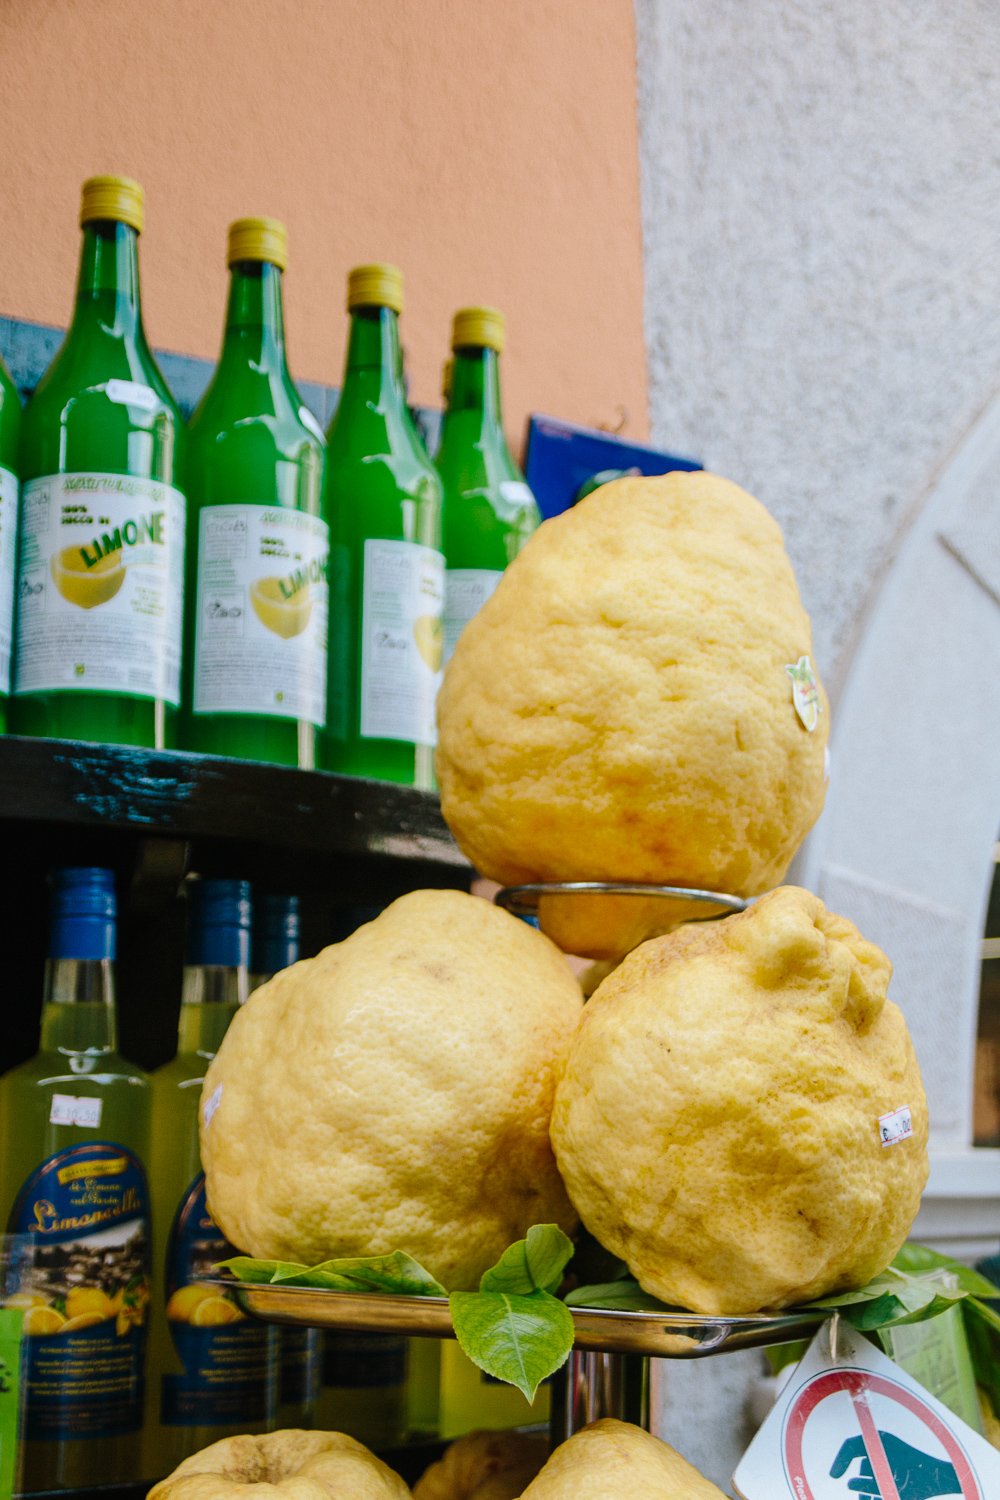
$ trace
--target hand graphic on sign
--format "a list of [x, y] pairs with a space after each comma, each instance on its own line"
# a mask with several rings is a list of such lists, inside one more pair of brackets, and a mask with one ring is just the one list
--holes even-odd
[[[936, 1500], [940, 1497], [963, 1494], [954, 1466], [948, 1462], [935, 1459], [914, 1448], [891, 1433], [879, 1430], [879, 1434], [900, 1500]], [[863, 1460], [859, 1476], [848, 1483], [847, 1488], [867, 1500], [883, 1500], [882, 1491], [874, 1476], [863, 1439], [860, 1435], [843, 1442], [830, 1471], [830, 1477], [837, 1478], [843, 1477], [856, 1457]]]

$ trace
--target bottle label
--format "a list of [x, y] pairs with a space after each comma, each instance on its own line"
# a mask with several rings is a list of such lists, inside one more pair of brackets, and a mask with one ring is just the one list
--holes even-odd
[[204, 1174], [200, 1174], [189, 1187], [176, 1213], [167, 1248], [165, 1272], [166, 1312], [173, 1344], [185, 1371], [182, 1375], [166, 1374], [161, 1379], [160, 1421], [168, 1426], [213, 1426], [263, 1422], [269, 1419], [274, 1402], [276, 1373], [270, 1355], [275, 1336], [267, 1326], [247, 1318], [224, 1288], [204, 1284], [217, 1262], [239, 1253], [224, 1237], [207, 1211]]
[[185, 518], [185, 498], [177, 489], [153, 479], [97, 473], [66, 473], [28, 481], [22, 488], [22, 533], [19, 578], [15, 693], [24, 694], [52, 691], [89, 690], [179, 702]]
[[501, 570], [471, 569], [449, 569], [445, 576], [445, 606], [443, 622], [444, 664], [449, 661], [463, 627], [478, 611], [495, 590], [503, 574]]
[[18, 480], [11, 471], [0, 466], [0, 694], [9, 694], [11, 683], [11, 666], [18, 507]]
[[24, 1438], [30, 1441], [52, 1441], [115, 1436], [136, 1431], [142, 1426], [145, 1328], [149, 1293], [149, 1203], [145, 1172], [137, 1156], [116, 1142], [96, 1141], [63, 1149], [41, 1164], [23, 1186], [8, 1222], [8, 1233], [33, 1235], [34, 1250], [20, 1280], [18, 1302], [25, 1306], [23, 1330], [26, 1336], [27, 1396]]
[[413, 542], [366, 539], [364, 546], [360, 727], [361, 737], [390, 739], [431, 746], [436, 743], [435, 704], [442, 673], [442, 615], [444, 599], [444, 559], [442, 553]]
[[352, 1388], [381, 1388], [404, 1385], [407, 1375], [407, 1343], [405, 1338], [380, 1334], [348, 1334], [326, 1330], [324, 1340], [323, 1387]]
[[238, 504], [205, 507], [200, 511], [198, 546], [197, 611], [194, 681], [194, 713], [256, 714], [306, 721], [321, 727], [325, 723], [327, 642], [329, 527], [319, 517], [286, 507]]

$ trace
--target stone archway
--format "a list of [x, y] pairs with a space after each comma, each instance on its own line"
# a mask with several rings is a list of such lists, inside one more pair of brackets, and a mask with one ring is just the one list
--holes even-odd
[[834, 714], [831, 779], [824, 814], [796, 863], [800, 880], [890, 953], [895, 969], [890, 995], [904, 1010], [918, 1052], [931, 1108], [932, 1173], [916, 1234], [966, 1256], [995, 1251], [1000, 1231], [1000, 1151], [971, 1148], [973, 1066], [983, 925], [994, 868], [994, 848], [1000, 821], [1000, 401], [996, 397], [946, 465], [900, 544], [870, 614]]

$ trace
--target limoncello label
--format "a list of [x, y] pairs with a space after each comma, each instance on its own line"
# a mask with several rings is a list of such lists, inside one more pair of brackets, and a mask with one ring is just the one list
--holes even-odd
[[503, 574], [501, 570], [473, 569], [448, 569], [445, 576], [445, 604], [443, 620], [443, 658], [445, 665], [450, 659], [463, 627], [478, 611], [495, 590]]
[[162, 1375], [160, 1421], [167, 1426], [218, 1426], [268, 1421], [275, 1399], [276, 1362], [268, 1357], [276, 1335], [265, 1325], [247, 1318], [224, 1288], [207, 1284], [206, 1279], [216, 1276], [215, 1263], [237, 1254], [208, 1214], [203, 1173], [194, 1180], [179, 1205], [170, 1234], [165, 1267], [166, 1312], [173, 1344], [185, 1373]]
[[442, 553], [410, 541], [367, 539], [364, 545], [362, 616], [360, 735], [433, 746], [436, 742], [435, 703], [442, 676], [442, 616], [444, 601], [444, 559]]
[[25, 1182], [9, 1218], [8, 1233], [34, 1236], [30, 1265], [22, 1271], [15, 1301], [23, 1305], [27, 1363], [25, 1439], [33, 1442], [108, 1437], [138, 1431], [143, 1419], [143, 1367], [150, 1266], [148, 1190], [143, 1166], [133, 1152], [108, 1139], [62, 1149], [42, 1163]]
[[407, 1375], [407, 1341], [395, 1335], [342, 1333], [327, 1331], [325, 1335], [322, 1382], [325, 1387], [383, 1389], [387, 1387], [404, 1385]]
[[0, 694], [9, 694], [11, 683], [11, 667], [13, 636], [14, 588], [18, 511], [18, 480], [11, 471], [0, 466]]
[[153, 479], [98, 473], [67, 473], [32, 480], [22, 485], [22, 534], [19, 572], [15, 693], [20, 694], [69, 690], [94, 691], [179, 702], [186, 501], [179, 490]]
[[320, 517], [285, 507], [237, 504], [202, 507], [199, 520], [197, 598], [193, 712], [200, 714], [226, 713], [264, 715], [324, 725], [326, 714], [329, 528]]

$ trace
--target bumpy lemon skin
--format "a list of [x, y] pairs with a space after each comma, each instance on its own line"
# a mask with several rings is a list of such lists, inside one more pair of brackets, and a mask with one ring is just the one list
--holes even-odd
[[607, 1417], [581, 1429], [555, 1450], [537, 1477], [523, 1492], [520, 1500], [723, 1500], [722, 1492], [666, 1443], [637, 1426]]
[[463, 851], [482, 874], [501, 882], [598, 878], [666, 882], [753, 896], [776, 885], [822, 808], [829, 715], [824, 694], [817, 727], [810, 734], [796, 715], [787, 667], [812, 652], [811, 635], [779, 528], [758, 500], [715, 474], [674, 474], [612, 482], [537, 530], [458, 641], [439, 694], [437, 769], [444, 815]]
[[243, 1435], [221, 1440], [184, 1460], [172, 1474], [151, 1489], [148, 1500], [283, 1500], [330, 1500], [341, 1495], [356, 1500], [407, 1500], [411, 1492], [401, 1478], [363, 1445], [347, 1435], [330, 1432], [285, 1429], [259, 1437]]
[[[885, 997], [892, 967], [883, 953], [809, 892], [786, 886], [763, 897], [746, 912], [717, 923], [691, 925], [642, 945], [601, 984], [586, 1007], [557, 1090], [551, 1133], [562, 1175], [583, 1222], [604, 1246], [625, 1260], [645, 1290], [667, 1302], [708, 1314], [738, 1314], [779, 1307], [862, 1286], [886, 1267], [908, 1236], [927, 1177], [927, 1105], [916, 1059], [901, 1011]], [[884, 1148], [878, 1118], [904, 1106], [912, 1111], [913, 1137]]]
[[343, 942], [283, 972], [255, 992], [235, 1017], [205, 1080], [203, 1102], [222, 1086], [221, 1102], [200, 1134], [210, 1212], [228, 1240], [252, 1255], [315, 1264], [328, 1258], [378, 1255], [401, 1249], [415, 1257], [448, 1289], [476, 1289], [482, 1272], [535, 1223], [555, 1222], [571, 1233], [577, 1222], [555, 1165], [548, 1129], [557, 1072], [582, 1009], [582, 993], [557, 948], [530, 926], [476, 897], [439, 889], [407, 894]]

